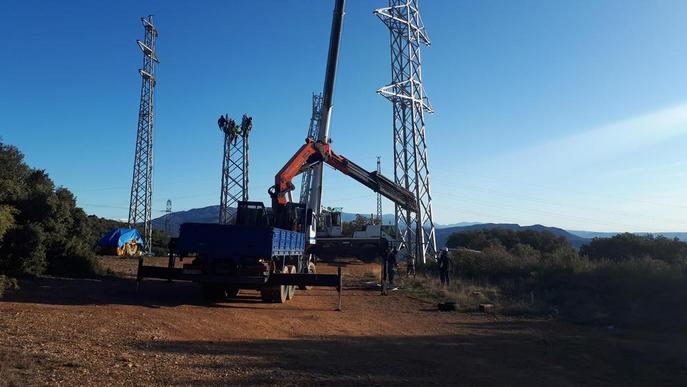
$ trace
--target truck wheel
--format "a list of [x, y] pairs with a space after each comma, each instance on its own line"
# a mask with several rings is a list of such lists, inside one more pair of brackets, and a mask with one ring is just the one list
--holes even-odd
[[218, 300], [222, 299], [226, 297], [226, 291], [224, 287], [220, 285], [210, 284], [201, 284], [201, 288], [202, 292], [204, 298], [211, 300]]
[[[288, 286], [287, 287], [287, 300], [290, 300], [294, 298], [296, 289], [296, 286], [292, 285]], [[295, 274], [296, 272], [296, 267], [292, 265], [289, 266], [287, 266], [289, 275], [290, 274]]]
[[[315, 262], [310, 261], [307, 266], [307, 274], [316, 274], [316, 265], [313, 263]], [[307, 290], [311, 287], [303, 285], [299, 285], [298, 288], [300, 290]]]
[[286, 286], [268, 286], [261, 289], [261, 299], [265, 302], [279, 303], [283, 303], [286, 301], [287, 293]]
[[[283, 303], [287, 300], [288, 292], [288, 286], [282, 285], [273, 285], [261, 288], [261, 297], [263, 301], [277, 303]], [[281, 271], [283, 273], [289, 273], [289, 270], [287, 266], [284, 266]]]
[[239, 292], [239, 288], [229, 286], [231, 287], [226, 287], [226, 296], [231, 298], [236, 297], [238, 296]]
[[272, 302], [272, 294], [269, 288], [265, 287], [264, 287], [260, 289], [261, 299], [264, 302]]

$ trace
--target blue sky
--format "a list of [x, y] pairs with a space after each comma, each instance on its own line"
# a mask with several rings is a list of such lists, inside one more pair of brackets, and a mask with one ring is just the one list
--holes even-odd
[[[423, 0], [420, 9], [433, 46], [423, 49], [424, 85], [436, 113], [426, 118], [436, 223], [465, 221], [535, 223], [585, 230], [646, 231], [687, 230], [687, 158], [687, 43], [687, 1], [473, 1]], [[127, 216], [140, 83], [141, 54], [134, 41], [142, 36], [141, 16], [153, 13], [159, 30], [155, 138], [154, 209], [159, 215], [170, 198], [176, 211], [218, 203], [222, 137], [215, 123], [220, 113], [239, 118], [244, 111], [255, 117], [251, 143], [250, 199], [267, 200], [266, 191], [278, 169], [302, 143], [308, 127], [311, 93], [322, 88], [333, 1], [120, 1], [114, 2], [5, 0], [0, 6], [0, 138], [21, 148], [31, 166], [46, 169], [57, 183], [72, 189], [87, 212], [119, 219]], [[336, 151], [373, 170], [376, 156], [381, 154], [384, 174], [391, 175], [391, 104], [374, 92], [390, 80], [388, 32], [371, 11], [385, 1], [348, 0], [331, 133]], [[375, 212], [375, 194], [327, 168], [324, 204], [362, 213]], [[384, 201], [385, 212], [391, 212], [391, 203]]]

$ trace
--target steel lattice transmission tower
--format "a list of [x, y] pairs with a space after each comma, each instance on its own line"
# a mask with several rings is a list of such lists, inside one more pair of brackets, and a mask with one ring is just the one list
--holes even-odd
[[[383, 215], [382, 210], [382, 197], [380, 193], [377, 193], [377, 218], [380, 225], [383, 224], [382, 219]], [[377, 156], [377, 173], [381, 175], [381, 165], [380, 156]]]
[[[321, 118], [322, 100], [322, 94], [317, 94], [313, 93], [312, 98], [312, 111], [308, 133], [308, 138], [317, 139], [319, 135], [319, 131]], [[301, 189], [299, 199], [300, 203], [305, 204], [309, 202], [310, 194], [311, 190], [313, 170], [310, 169], [303, 173], [301, 183]]]
[[236, 205], [238, 201], [248, 201], [248, 193], [249, 143], [248, 139], [252, 126], [252, 118], [244, 114], [242, 118], [241, 127], [237, 126], [234, 120], [225, 115], [220, 117], [218, 124], [224, 133], [224, 148], [222, 170], [220, 202], [219, 221], [220, 224], [227, 224], [232, 223], [234, 218], [231, 213], [230, 208]]
[[152, 14], [147, 17], [141, 19], [145, 30], [144, 41], [136, 40], [143, 53], [143, 66], [139, 71], [142, 81], [134, 163], [128, 223], [130, 228], [142, 227], [145, 245], [145, 249], [150, 253], [152, 248], [152, 226], [151, 222], [152, 214], [153, 150], [154, 90], [156, 84], [155, 73], [155, 67], [159, 60], [155, 50], [158, 33], [153, 23]]
[[418, 212], [414, 213], [407, 211], [396, 205], [395, 210], [395, 222], [410, 253], [420, 262], [426, 262], [427, 256], [436, 257], [435, 230], [432, 211], [432, 201], [425, 134], [424, 112], [433, 112], [422, 85], [421, 56], [420, 44], [429, 46], [430, 42], [423, 25], [418, 7], [418, 0], [389, 0], [389, 6], [373, 11], [390, 30], [391, 60], [392, 79], [390, 84], [379, 89], [378, 93], [390, 100], [393, 105], [393, 127], [394, 173], [395, 182], [414, 193], [418, 202]]

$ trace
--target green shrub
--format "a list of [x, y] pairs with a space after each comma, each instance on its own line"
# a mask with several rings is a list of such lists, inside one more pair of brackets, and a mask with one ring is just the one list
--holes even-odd
[[46, 249], [44, 244], [45, 236], [43, 229], [39, 225], [33, 224], [26, 224], [11, 228], [5, 235], [0, 246], [0, 272], [15, 276], [28, 275], [35, 275], [42, 274], [45, 270], [47, 266]]
[[[547, 252], [543, 252], [523, 243], [513, 245], [509, 252], [501, 243], [489, 245], [481, 252], [458, 250], [451, 253], [455, 280], [450, 289], [455, 298], [461, 298], [474, 285], [497, 288], [499, 296], [498, 308], [508, 314], [540, 312], [555, 313], [568, 320], [581, 323], [613, 324], [623, 326], [646, 326], [679, 327], [687, 323], [687, 312], [678, 306], [687, 303], [687, 264], [680, 253], [687, 244], [677, 241], [650, 237], [620, 238], [612, 243], [617, 246], [619, 240], [628, 242], [619, 248], [627, 257], [614, 256], [610, 258], [590, 257], [579, 253], [568, 245], [562, 245]], [[434, 276], [437, 272], [434, 264], [419, 268], [424, 274]], [[652, 257], [648, 252], [659, 253], [659, 259]]]
[[93, 238], [87, 217], [83, 210], [76, 206], [76, 199], [70, 191], [62, 187], [56, 187], [45, 171], [29, 168], [23, 161], [24, 156], [17, 148], [0, 142], [0, 273], [8, 274], [13, 276], [38, 275], [46, 272], [63, 275], [89, 275], [99, 272], [99, 267], [93, 256]]
[[3, 296], [5, 291], [9, 289], [18, 289], [18, 285], [16, 279], [2, 275], [0, 275], [0, 297], [2, 297]]
[[449, 248], [463, 247], [482, 251], [490, 247], [497, 246], [502, 246], [508, 251], [521, 250], [525, 245], [530, 247], [534, 251], [541, 253], [550, 253], [561, 247], [569, 246], [569, 242], [563, 237], [557, 236], [547, 231], [523, 230], [518, 231], [502, 228], [492, 228], [453, 233], [449, 237], [446, 244]]
[[581, 247], [580, 253], [594, 260], [609, 259], [615, 261], [619, 261], [649, 257], [653, 259], [664, 261], [673, 264], [687, 262], [687, 244], [680, 241], [677, 238], [671, 239], [661, 236], [654, 237], [653, 235], [642, 236], [629, 233], [625, 233], [616, 235], [610, 238], [595, 238], [588, 244]]

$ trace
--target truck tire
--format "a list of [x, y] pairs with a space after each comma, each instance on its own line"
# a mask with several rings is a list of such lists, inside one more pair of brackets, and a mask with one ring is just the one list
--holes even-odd
[[226, 290], [226, 296], [232, 298], [237, 297], [239, 293], [239, 288], [231, 286], [227, 286], [225, 292]]
[[220, 300], [226, 298], [226, 292], [225, 287], [221, 285], [202, 283], [201, 286], [201, 290], [204, 298], [211, 300]]
[[[288, 294], [288, 286], [282, 285], [273, 285], [261, 288], [261, 297], [263, 301], [267, 302], [278, 303], [282, 303], [286, 302]], [[282, 268], [282, 273], [288, 273], [288, 267], [286, 266]]]
[[[295, 285], [289, 285], [291, 286], [287, 286], [287, 300], [289, 300], [293, 299], [295, 295], [296, 287]], [[292, 265], [289, 266], [287, 266], [289, 275], [290, 274], [295, 274], [296, 272], [296, 267]]]
[[[314, 264], [315, 263], [311, 261], [309, 262], [308, 262], [306, 274], [316, 274], [316, 265]], [[301, 285], [298, 286], [298, 287], [299, 290], [307, 290], [311, 288], [309, 286]]]
[[274, 286], [269, 286], [261, 288], [261, 298], [264, 302], [281, 303], [286, 302], [287, 293], [286, 286], [281, 285], [281, 286], [278, 285]]

